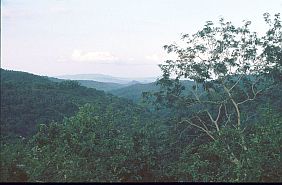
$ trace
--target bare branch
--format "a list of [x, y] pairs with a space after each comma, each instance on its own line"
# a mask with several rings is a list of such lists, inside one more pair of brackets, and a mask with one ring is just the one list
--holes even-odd
[[245, 74], [241, 74], [237, 81], [236, 82], [229, 90], [229, 92], [236, 86], [244, 75]]
[[217, 117], [215, 121], [218, 122], [221, 112], [222, 104], [221, 104], [219, 108]]
[[[214, 120], [212, 116], [208, 110], [205, 110], [207, 113], [209, 117], [216, 127], [216, 129], [219, 133], [220, 130], [218, 124], [216, 120]], [[221, 109], [221, 106], [220, 107]]]
[[224, 105], [225, 111], [225, 112], [227, 119], [227, 120], [224, 125], [225, 127], [227, 123], [231, 122], [231, 118], [230, 120], [231, 114], [228, 114], [227, 108], [225, 103]]
[[206, 133], [209, 137], [215, 141], [215, 138], [211, 135], [209, 131], [204, 128], [200, 126], [195, 124], [188, 120], [183, 120], [184, 122], [188, 122], [189, 124], [198, 128]]
[[198, 116], [195, 117], [199, 119], [199, 120], [205, 128], [205, 129], [209, 131], [209, 130], [203, 120]]
[[205, 113], [206, 111], [211, 121], [214, 122], [215, 121], [212, 116], [208, 110], [205, 110]]
[[225, 91], [227, 92], [228, 96], [229, 96], [232, 103], [236, 111], [237, 115], [237, 124], [239, 128], [241, 124], [241, 118], [240, 111], [238, 105], [233, 98], [230, 92], [222, 82], [222, 86], [223, 85]]
[[255, 92], [254, 88], [255, 84], [259, 81], [257, 80], [252, 84], [252, 88], [253, 98], [249, 98], [249, 97], [248, 95], [248, 99], [245, 100], [241, 102], [237, 103], [237, 105], [240, 105], [246, 103], [246, 102], [255, 100], [257, 95], [263, 91], [264, 91], [268, 90], [272, 88], [272, 86], [266, 87], [268, 88], [261, 89], [256, 92]]

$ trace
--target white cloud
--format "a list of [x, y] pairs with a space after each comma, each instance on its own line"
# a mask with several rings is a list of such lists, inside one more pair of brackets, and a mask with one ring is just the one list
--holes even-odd
[[73, 51], [71, 56], [71, 60], [81, 62], [94, 62], [111, 63], [117, 61], [119, 58], [115, 56], [109, 52], [103, 51], [87, 51], [77, 50], [77, 49]]

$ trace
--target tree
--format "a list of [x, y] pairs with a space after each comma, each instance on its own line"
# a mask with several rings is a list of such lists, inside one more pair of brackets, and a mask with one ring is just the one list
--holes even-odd
[[[203, 28], [193, 35], [185, 34], [182, 37], [185, 46], [181, 46], [177, 44], [165, 45], [164, 48], [168, 53], [174, 53], [178, 56], [176, 60], [168, 60], [160, 67], [163, 73], [163, 77], [158, 82], [165, 90], [155, 93], [157, 101], [170, 105], [178, 106], [178, 108], [184, 109], [194, 110], [194, 113], [182, 118], [181, 122], [186, 123], [199, 129], [204, 132], [213, 140], [215, 140], [215, 134], [220, 135], [221, 128], [231, 124], [238, 129], [242, 129], [242, 109], [244, 104], [253, 101], [265, 91], [269, 90], [275, 83], [281, 81], [282, 67], [281, 69], [282, 38], [280, 14], [275, 14], [273, 21], [269, 14], [265, 13], [264, 18], [269, 28], [264, 36], [259, 36], [258, 32], [252, 32], [249, 28], [251, 21], [244, 21], [243, 26], [237, 27], [221, 18], [217, 26], [211, 21], [207, 21]], [[184, 89], [179, 80], [188, 79], [193, 80], [195, 84], [190, 93], [186, 94], [182, 93]]]

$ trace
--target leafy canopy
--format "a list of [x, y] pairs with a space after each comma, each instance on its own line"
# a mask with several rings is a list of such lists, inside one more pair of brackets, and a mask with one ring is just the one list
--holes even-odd
[[276, 14], [272, 21], [269, 14], [265, 12], [264, 18], [269, 28], [265, 35], [260, 37], [257, 32], [252, 32], [249, 27], [252, 23], [249, 21], [244, 21], [243, 26], [237, 27], [230, 22], [226, 21], [222, 18], [219, 20], [219, 24], [215, 25], [212, 21], [207, 21], [203, 28], [194, 34], [193, 35], [185, 34], [181, 37], [185, 43], [185, 47], [174, 44], [163, 46], [168, 53], [175, 52], [178, 56], [178, 60], [167, 60], [165, 65], [160, 65], [164, 78], [172, 75], [173, 73], [178, 78], [184, 77], [200, 82], [208, 80], [225, 78], [229, 75], [248, 74], [269, 73], [271, 69], [277, 69], [281, 74], [281, 44], [282, 40], [281, 33], [281, 25], [280, 14]]

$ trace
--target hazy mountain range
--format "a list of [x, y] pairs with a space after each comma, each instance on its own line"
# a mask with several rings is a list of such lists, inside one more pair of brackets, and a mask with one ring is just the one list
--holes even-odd
[[143, 77], [137, 78], [130, 78], [116, 77], [108, 75], [100, 74], [77, 74], [73, 75], [67, 75], [55, 76], [55, 78], [73, 80], [90, 80], [100, 82], [112, 83], [123, 84], [127, 84], [146, 83], [150, 83], [156, 81], [157, 77], [147, 77], [141, 78]]
[[[142, 92], [149, 92], [147, 91], [155, 92], [160, 90], [160, 86], [156, 84], [157, 77], [137, 78], [126, 78], [114, 77], [109, 75], [97, 74], [78, 74], [76, 75], [68, 75], [53, 77], [49, 77], [52, 81], [59, 82], [66, 80], [73, 80], [78, 81], [81, 85], [89, 88], [93, 88], [107, 92], [120, 97], [132, 100], [136, 103], [140, 101], [142, 97]], [[188, 80], [183, 80], [182, 83], [187, 89], [190, 89], [193, 83]]]

